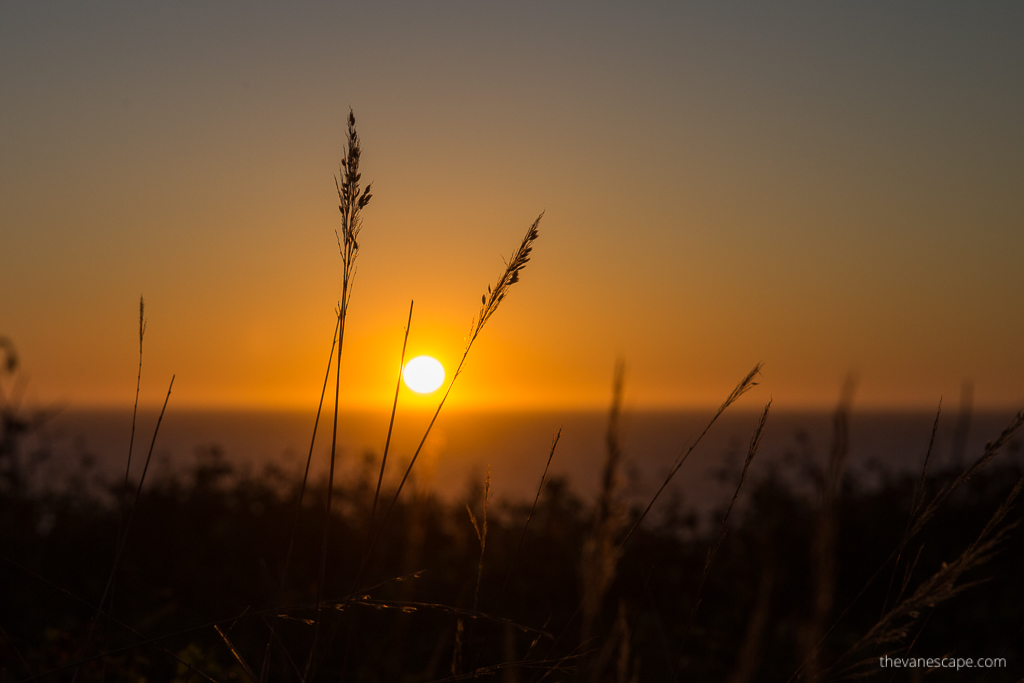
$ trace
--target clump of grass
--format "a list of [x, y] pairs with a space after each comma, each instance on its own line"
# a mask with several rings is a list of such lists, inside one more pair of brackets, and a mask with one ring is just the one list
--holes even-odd
[[[839, 661], [841, 662], [858, 653], [902, 643], [910, 636], [910, 626], [918, 620], [922, 614], [981, 582], [962, 582], [965, 573], [990, 561], [1014, 529], [1020, 524], [1020, 520], [1005, 521], [1024, 485], [1023, 477], [1016, 484], [989, 520], [978, 536], [957, 558], [950, 562], [943, 562], [939, 570], [920, 583], [913, 593], [899, 602], [865, 633], [855, 643]], [[873, 668], [879, 655], [874, 653], [837, 672], [835, 679], [861, 678], [865, 671]], [[881, 655], [892, 655], [900, 651], [902, 647], [891, 647]]]
[[[972, 465], [963, 470], [940, 488], [928, 503], [924, 502], [925, 481], [938, 422], [938, 413], [933, 424], [931, 440], [925, 458], [920, 481], [915, 483], [911, 504], [911, 513], [907, 527], [897, 546], [860, 588], [855, 596], [827, 630], [822, 628], [815, 633], [817, 639], [812, 642], [804, 639], [805, 655], [789, 680], [791, 681], [802, 675], [811, 680], [816, 680], [859, 649], [871, 644], [877, 645], [882, 641], [865, 640], [847, 651], [837, 662], [829, 667], [821, 667], [818, 663], [821, 657], [821, 648], [838, 625], [847, 615], [889, 563], [900, 557], [911, 539], [918, 535], [946, 502], [953, 492], [983, 471], [1024, 425], [1024, 411], [1019, 411], [996, 439], [987, 443], [982, 453]], [[849, 381], [835, 418], [833, 456], [830, 461], [830, 474], [826, 481], [827, 485], [832, 478], [835, 466], [845, 455], [848, 414], [848, 396], [852, 396], [852, 385]], [[954, 584], [963, 572], [988, 560], [992, 552], [1006, 537], [1002, 532], [992, 545], [988, 546], [984, 530], [972, 547], [983, 547], [982, 554], [974, 556], [966, 552], [961, 557], [966, 568], [955, 575]], [[898, 601], [909, 584], [910, 578], [921, 552], [919, 548], [917, 558], [907, 567]], [[815, 554], [821, 554], [820, 520], [814, 543]], [[900, 602], [891, 612], [885, 612], [872, 631], [898, 609]], [[934, 604], [953, 597], [957, 593], [949, 592]], [[1012, 492], [1006, 504], [1007, 508], [1017, 494]], [[883, 602], [883, 612], [888, 601], [888, 589]], [[939, 574], [947, 569], [948, 563], [943, 562]], [[984, 528], [992, 535], [991, 522]], [[944, 586], [943, 581], [937, 581], [933, 586]]]

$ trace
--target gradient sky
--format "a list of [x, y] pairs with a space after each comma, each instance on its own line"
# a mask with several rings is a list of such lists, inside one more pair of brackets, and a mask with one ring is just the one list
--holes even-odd
[[535, 216], [546, 210], [533, 260], [480, 339], [452, 399], [456, 405], [540, 407], [606, 404], [615, 357], [627, 360], [627, 402], [638, 407], [717, 404], [756, 361], [765, 361], [762, 395], [785, 407], [831, 405], [847, 372], [858, 372], [860, 405], [919, 407], [957, 398], [963, 380], [974, 381], [978, 405], [1024, 404], [1024, 3], [939, 3], [288, 2], [65, 3], [0, 3], [0, 330], [19, 346], [34, 401], [130, 405], [135, 382], [138, 296], [144, 293], [149, 314], [142, 400], [160, 401], [173, 371], [178, 405], [305, 406], [317, 400], [340, 290], [334, 174], [342, 151], [344, 115], [353, 107], [363, 142], [364, 179], [374, 180], [374, 199], [367, 209], [342, 371], [345, 403], [383, 405], [392, 391], [409, 299], [417, 301], [409, 352], [456, 361], [480, 297]]

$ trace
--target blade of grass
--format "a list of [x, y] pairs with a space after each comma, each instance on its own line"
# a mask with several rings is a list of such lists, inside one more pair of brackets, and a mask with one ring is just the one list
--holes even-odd
[[[923, 504], [928, 466], [934, 447], [941, 410], [941, 397], [934, 420], [929, 443], [924, 460], [920, 478], [916, 484], [913, 492], [910, 511], [905, 529], [898, 548], [897, 553], [889, 583], [887, 587], [881, 610], [882, 616], [887, 612], [890, 595], [902, 555], [909, 540], [912, 522]], [[903, 587], [896, 599], [897, 603], [902, 596], [902, 592], [906, 587], [905, 581]]]
[[[134, 402], [129, 446], [124, 481], [121, 491], [120, 508], [118, 519], [118, 528], [115, 543], [115, 551], [123, 529], [127, 495], [129, 484], [129, 476], [133, 451], [134, 437], [136, 429], [137, 413], [141, 383], [141, 375], [143, 356], [143, 341], [146, 324], [144, 313], [144, 299], [140, 294], [139, 311], [139, 356], [136, 393]], [[109, 615], [113, 613], [113, 587], [112, 585], [108, 611]]]
[[[85, 645], [82, 649], [83, 655], [90, 648], [98, 620], [102, 613], [103, 606], [108, 597], [121, 556], [129, 534], [131, 525], [151, 459], [157, 437], [166, 409], [173, 386], [175, 376], [172, 376], [162, 409], [159, 415], [138, 487], [125, 523], [124, 531], [120, 538], [114, 560], [104, 591], [98, 604], [96, 613], [90, 624]], [[76, 681], [80, 669], [76, 667], [72, 682]]]
[[139, 356], [137, 380], [136, 394], [133, 409], [132, 423], [126, 469], [120, 504], [117, 539], [119, 540], [122, 532], [125, 512], [130, 470], [136, 426], [137, 412], [141, 382], [141, 375], [143, 356], [143, 340], [146, 327], [146, 321], [144, 317], [144, 299], [140, 295], [139, 310]]
[[562, 429], [560, 427], [553, 440], [549, 454], [537, 491], [534, 501], [525, 523], [515, 550], [511, 559], [507, 573], [497, 599], [495, 608], [495, 612], [500, 612], [501, 603], [506, 589], [528, 529], [531, 520], [536, 510], [546, 479], [547, 474], [561, 434]]
[[361, 557], [360, 566], [357, 572], [350, 597], [354, 595], [357, 590], [364, 571], [370, 550], [374, 517], [379, 498], [393, 431], [398, 399], [400, 391], [408, 338], [411, 327], [414, 301], [411, 300], [407, 325], [405, 330], [397, 381], [386, 439], [382, 457], [381, 465], [368, 522], [367, 537]]
[[235, 659], [248, 677], [251, 683], [256, 683], [257, 677], [225, 633], [219, 626], [215, 625], [214, 628], [228, 648]]
[[[307, 486], [313, 452], [327, 386], [334, 357], [334, 353], [338, 340], [338, 335], [340, 324], [340, 317], [336, 322], [336, 326], [332, 336], [332, 344], [328, 359], [325, 375], [314, 424], [301, 486], [295, 509], [284, 566], [282, 572], [280, 586], [274, 600], [274, 609], [272, 619], [276, 617], [277, 607], [286, 589], [291, 557], [293, 553], [295, 539], [305, 493]], [[291, 654], [286, 651], [286, 655], [291, 662]], [[305, 680], [300, 674], [300, 680]]]
[[[404, 362], [414, 305], [414, 301], [411, 301], [403, 342], [394, 397], [384, 449], [378, 478], [367, 526], [367, 534], [360, 560], [360, 564], [355, 577], [349, 598], [354, 597], [365, 569], [369, 553], [376, 507], [377, 507], [391, 441], [404, 368]], [[354, 619], [350, 619], [348, 623], [345, 642], [342, 674], [347, 672], [352, 633], [354, 626]]]
[[[762, 412], [754, 434], [749, 445], [747, 454], [736, 489], [723, 517], [719, 535], [715, 543], [708, 551], [704, 567], [698, 585], [693, 605], [683, 632], [683, 639], [687, 638], [693, 626], [697, 612], [702, 600], [702, 595], [709, 573], [710, 568], [728, 532], [728, 521], [747, 477], [749, 468], [758, 452], [772, 401], [769, 400]], [[676, 660], [670, 680], [675, 680], [685, 656], [681, 654]]]
[[280, 597], [286, 588], [287, 577], [289, 569], [302, 505], [307, 486], [312, 456], [324, 399], [335, 349], [337, 342], [338, 326], [337, 322], [332, 338], [332, 343], [325, 375], [324, 381], [312, 432], [311, 440], [294, 516], [289, 538], [288, 548], [282, 573], [281, 584], [275, 604], [279, 602]]
[[624, 546], [648, 514], [658, 498], [687, 459], [717, 420], [726, 410], [730, 406], [757, 383], [753, 381], [756, 376], [760, 374], [762, 364], [758, 363], [748, 374], [733, 390], [714, 415], [697, 438], [688, 449], [680, 453], [665, 479], [645, 509], [632, 526], [619, 544], [620, 548]]

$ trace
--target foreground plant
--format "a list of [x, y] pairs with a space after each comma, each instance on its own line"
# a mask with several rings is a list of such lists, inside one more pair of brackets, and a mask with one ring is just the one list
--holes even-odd
[[306, 668], [306, 676], [309, 676], [317, 646], [321, 621], [320, 615], [325, 579], [337, 449], [337, 434], [340, 391], [340, 366], [342, 355], [345, 326], [355, 272], [355, 262], [359, 251], [358, 237], [362, 227], [362, 211], [370, 201], [372, 184], [360, 189], [361, 174], [359, 168], [361, 153], [360, 140], [356, 130], [354, 114], [350, 108], [347, 124], [347, 139], [345, 153], [341, 161], [339, 175], [335, 179], [342, 221], [340, 232], [335, 231], [342, 260], [342, 295], [337, 308], [337, 334], [335, 378], [336, 379], [331, 451], [317, 596], [316, 623], [310, 654]]

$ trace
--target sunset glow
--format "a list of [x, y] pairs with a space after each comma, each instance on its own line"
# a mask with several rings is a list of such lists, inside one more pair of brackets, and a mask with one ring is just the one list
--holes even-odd
[[[859, 373], [858, 406], [927, 408], [972, 381], [978, 406], [1016, 406], [1024, 394], [1024, 292], [1018, 254], [1024, 253], [1024, 203], [1019, 201], [1024, 155], [1024, 48], [1021, 3], [931, 8], [926, 26], [909, 6], [830, 4], [797, 9], [765, 5], [658, 3], [640, 9], [604, 2], [587, 9], [557, 4], [365, 5], [352, 12], [336, 4], [268, 5], [258, 13], [234, 0], [199, 9], [186, 4], [67, 6], [65, 20], [55, 22], [46, 3], [6, 3], [0, 9], [0, 90], [5, 94], [0, 152], [0, 333], [13, 341], [31, 378], [28, 401], [123, 406], [135, 398], [138, 296], [146, 296], [149, 327], [141, 402], [159, 405], [169, 376], [176, 373], [175, 404], [199, 407], [315, 407], [341, 292], [336, 175], [350, 105], [363, 142], [361, 173], [375, 196], [363, 213], [358, 268], [345, 332], [341, 401], [351, 407], [390, 406], [409, 300], [416, 300], [410, 338], [450, 368], [485, 293], [531, 220], [547, 211], [530, 266], [476, 345], [449, 405], [543, 409], [605, 406], [615, 357], [626, 359], [629, 400], [653, 408], [713, 407], [758, 360], [765, 363], [764, 387], [781, 406], [830, 407], [846, 374]], [[76, 179], [55, 187], [58, 171]]]

